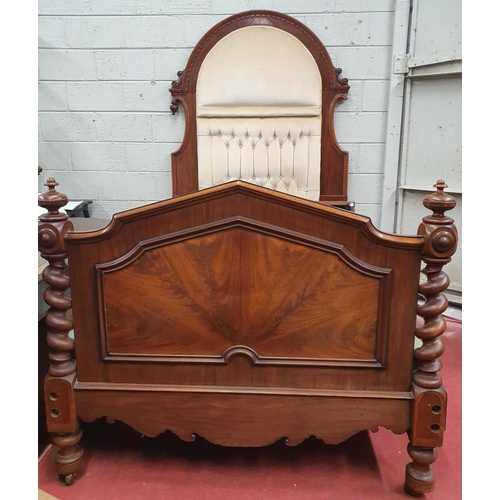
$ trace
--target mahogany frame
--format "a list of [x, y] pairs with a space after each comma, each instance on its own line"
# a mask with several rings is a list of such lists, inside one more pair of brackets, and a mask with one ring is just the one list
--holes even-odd
[[[59, 450], [56, 457], [57, 474], [68, 484], [72, 484], [82, 459], [80, 419], [87, 422], [103, 417], [124, 422], [146, 436], [155, 436], [168, 429], [187, 442], [199, 435], [214, 443], [227, 446], [265, 446], [285, 437], [288, 445], [296, 445], [313, 435], [329, 444], [339, 443], [361, 431], [382, 425], [396, 433], [408, 433], [410, 462], [406, 468], [405, 491], [413, 496], [433, 490], [435, 449], [442, 445], [446, 419], [446, 393], [440, 375], [445, 320], [447, 277], [442, 268], [456, 251], [458, 236], [453, 219], [445, 214], [457, 204], [441, 179], [435, 184], [436, 192], [425, 197], [423, 203], [433, 213], [423, 219], [415, 236], [399, 236], [379, 232], [368, 218], [330, 206], [347, 202], [347, 154], [337, 144], [333, 127], [334, 106], [339, 99], [345, 99], [349, 86], [332, 64], [324, 46], [310, 30], [289, 16], [267, 11], [252, 11], [233, 16], [215, 26], [201, 39], [172, 89], [172, 113], [181, 103], [186, 113], [185, 137], [179, 150], [172, 155], [174, 198], [117, 214], [106, 228], [90, 232], [75, 232], [68, 215], [59, 211], [69, 200], [55, 189], [58, 183], [51, 177], [37, 203], [48, 211], [39, 217], [39, 252], [49, 262], [42, 275], [48, 286], [44, 297], [49, 307], [46, 315], [49, 368], [44, 385], [47, 428]], [[198, 191], [195, 104], [195, 82], [203, 58], [218, 40], [235, 29], [256, 24], [271, 25], [295, 35], [312, 53], [322, 74], [323, 104], [320, 202], [312, 202], [240, 181]], [[419, 284], [420, 271], [428, 277], [426, 283]], [[414, 335], [423, 343], [414, 350]], [[416, 328], [417, 314], [423, 318], [423, 324]], [[426, 302], [417, 308], [418, 293]]]
[[353, 203], [347, 201], [348, 152], [343, 150], [337, 142], [334, 127], [334, 111], [336, 103], [341, 99], [346, 100], [349, 88], [348, 79], [340, 77], [342, 70], [334, 67], [325, 46], [311, 30], [295, 19], [285, 14], [264, 10], [254, 10], [234, 15], [218, 23], [203, 36], [193, 50], [189, 58], [185, 69], [177, 72], [178, 79], [172, 83], [170, 90], [172, 97], [171, 110], [173, 114], [177, 113], [179, 104], [183, 106], [185, 117], [185, 131], [183, 141], [179, 149], [171, 155], [172, 169], [172, 191], [174, 196], [190, 193], [198, 190], [196, 100], [196, 85], [200, 69], [204, 59], [217, 42], [230, 33], [243, 27], [260, 25], [265, 26], [272, 26], [293, 35], [309, 50], [318, 67], [322, 82], [322, 107], [320, 181], [320, 201], [332, 205], [337, 205], [352, 209]]

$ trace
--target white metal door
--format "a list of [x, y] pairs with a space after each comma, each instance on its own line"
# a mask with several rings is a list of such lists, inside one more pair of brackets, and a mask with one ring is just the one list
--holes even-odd
[[[395, 232], [403, 234], [413, 234], [421, 219], [428, 212], [422, 205], [423, 196], [434, 191], [433, 185], [439, 179], [444, 179], [449, 187], [445, 190], [457, 199], [457, 207], [448, 214], [454, 218], [460, 237], [462, 224], [462, 140], [461, 121], [462, 109], [461, 102], [462, 80], [461, 31], [461, 0], [413, 0], [411, 12], [408, 51], [405, 68], [402, 72], [406, 73], [402, 114], [401, 147], [399, 154], [399, 173], [393, 199], [396, 206]], [[462, 247], [460, 243], [452, 262], [445, 269], [451, 280], [449, 298], [461, 304], [462, 280]], [[395, 61], [395, 72], [399, 71]]]

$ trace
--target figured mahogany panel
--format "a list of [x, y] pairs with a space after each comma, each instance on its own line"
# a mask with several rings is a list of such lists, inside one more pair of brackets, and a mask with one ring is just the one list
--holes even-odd
[[100, 277], [103, 353], [107, 360], [129, 356], [138, 360], [154, 357], [158, 360], [229, 363], [235, 355], [248, 357], [252, 363], [296, 364], [301, 363], [356, 361], [367, 366], [381, 365], [386, 340], [385, 323], [378, 315], [388, 301], [390, 270], [367, 265], [355, 259], [339, 245], [331, 245], [321, 249], [295, 241], [260, 232], [255, 224], [236, 220], [223, 229], [211, 226], [205, 229], [208, 233], [193, 237], [183, 234], [180, 242], [174, 236], [143, 242], [125, 257], [99, 267]]
[[[383, 234], [374, 228], [368, 218], [238, 181], [117, 214], [109, 226], [99, 231], [67, 234], [65, 240], [68, 250], [72, 295], [85, 298], [73, 303], [73, 317], [79, 382], [154, 384], [338, 390], [387, 390], [408, 391], [411, 385], [415, 323], [422, 238]], [[199, 307], [195, 334], [188, 338], [188, 322], [183, 318], [185, 352], [178, 354], [159, 345], [166, 340], [163, 312], [168, 316], [172, 302], [195, 314], [183, 301]], [[246, 291], [245, 301], [255, 310], [265, 310], [269, 326], [272, 318], [283, 320], [283, 339], [263, 336], [263, 331], [253, 332], [260, 314], [233, 310], [243, 299], [234, 298]], [[321, 316], [332, 310], [331, 326], [333, 343], [327, 352], [322, 351], [321, 324], [306, 323], [306, 308]], [[293, 333], [286, 321], [291, 298], [286, 287], [290, 286], [296, 297], [304, 297], [312, 290], [304, 281], [306, 273], [311, 274], [317, 298], [300, 303], [294, 302], [294, 325], [303, 323], [298, 334]], [[155, 329], [158, 340], [143, 342], [138, 328], [120, 333], [104, 312], [122, 316], [129, 323]], [[172, 287], [168, 270], [173, 267], [180, 276], [178, 294], [171, 289], [169, 301], [164, 297], [165, 291], [151, 291], [150, 287]], [[310, 269], [350, 278], [337, 287]], [[315, 331], [315, 343], [302, 343], [308, 328]], [[224, 308], [227, 333], [222, 336], [221, 319], [215, 319]], [[117, 279], [113, 295], [108, 294], [107, 279]], [[355, 333], [344, 328], [350, 314]], [[252, 280], [264, 283], [260, 288], [251, 289]], [[232, 337], [231, 331], [247, 332], [240, 338]], [[213, 261], [206, 266], [209, 245]], [[153, 272], [151, 267], [156, 260], [162, 265]], [[130, 274], [118, 285], [120, 273]], [[201, 342], [207, 342], [210, 349], [200, 350]], [[199, 330], [208, 320], [199, 316], [209, 317], [208, 328]], [[211, 348], [215, 331], [217, 350]], [[105, 305], [104, 298], [119, 301]], [[238, 293], [227, 294], [228, 285]], [[260, 263], [252, 270], [249, 262]], [[105, 330], [112, 324], [108, 339]], [[251, 301], [247, 297], [250, 292], [255, 294]], [[135, 334], [138, 342], [131, 346]], [[349, 335], [357, 341], [347, 342]], [[282, 351], [285, 345], [292, 351]], [[375, 313], [375, 294], [378, 306]]]

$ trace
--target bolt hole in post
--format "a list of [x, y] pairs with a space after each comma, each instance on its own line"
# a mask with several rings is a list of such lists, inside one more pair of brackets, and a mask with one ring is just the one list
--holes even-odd
[[57, 418], [60, 414], [60, 413], [57, 409], [53, 409], [52, 411], [51, 409], [51, 415], [53, 418]]
[[440, 405], [434, 405], [431, 410], [434, 414], [438, 415], [440, 414], [442, 409]]
[[52, 401], [56, 401], [58, 399], [59, 395], [58, 393], [52, 392], [50, 394], [50, 398]]
[[430, 427], [431, 431], [436, 433], [439, 432], [440, 428], [440, 425], [438, 424], [432, 424]]

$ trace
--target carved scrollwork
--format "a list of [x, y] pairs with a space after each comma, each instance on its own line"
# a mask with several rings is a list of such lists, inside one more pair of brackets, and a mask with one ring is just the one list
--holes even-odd
[[172, 87], [178, 87], [181, 85], [182, 81], [183, 74], [184, 72], [183, 70], [179, 70], [177, 73], [178, 79], [172, 82]]
[[341, 72], [342, 74], [342, 69], [340, 68], [336, 68], [336, 78], [340, 85], [347, 86], [348, 84], [348, 79], [344, 77], [345, 78], [340, 78]]
[[177, 72], [178, 79], [172, 82], [170, 90], [172, 97], [170, 109], [174, 116], [178, 111], [178, 106], [181, 100], [177, 96], [177, 94], [185, 94], [182, 89], [183, 85], [183, 80], [184, 72], [185, 71], [181, 70]]

